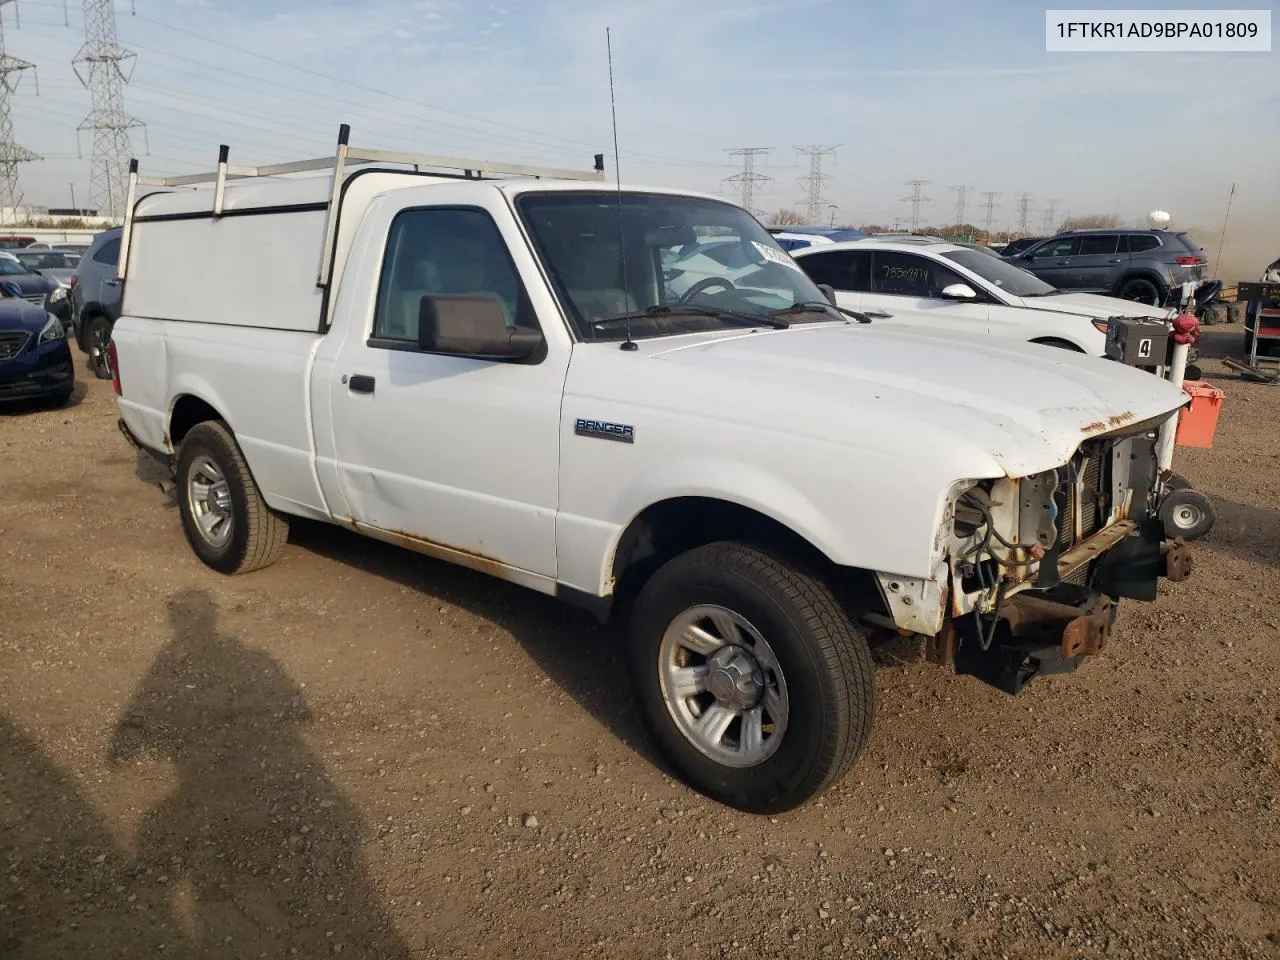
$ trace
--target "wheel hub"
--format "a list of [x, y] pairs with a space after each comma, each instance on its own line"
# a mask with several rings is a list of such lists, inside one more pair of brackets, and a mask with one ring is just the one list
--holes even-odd
[[221, 518], [228, 518], [231, 513], [231, 499], [228, 484], [224, 479], [211, 485], [207, 502], [211, 512]]
[[761, 702], [764, 690], [764, 678], [757, 660], [744, 647], [727, 644], [708, 658], [707, 690], [721, 703], [736, 710], [751, 710]]

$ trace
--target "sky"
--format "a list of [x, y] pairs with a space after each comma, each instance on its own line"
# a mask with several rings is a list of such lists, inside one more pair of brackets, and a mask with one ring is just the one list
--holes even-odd
[[[957, 185], [970, 186], [965, 220], [985, 223], [982, 191], [997, 191], [996, 228], [1016, 226], [1018, 194], [1030, 193], [1030, 227], [1041, 230], [1051, 198], [1057, 217], [1112, 212], [1135, 224], [1154, 208], [1172, 213], [1174, 225], [1217, 239], [1234, 183], [1226, 261], [1249, 278], [1280, 254], [1280, 53], [1046, 53], [1044, 5], [1017, 0], [642, 0], [158, 0], [117, 1], [119, 42], [137, 55], [125, 93], [126, 111], [146, 124], [131, 137], [144, 172], [173, 174], [213, 168], [219, 143], [230, 143], [233, 162], [265, 162], [328, 154], [341, 121], [353, 125], [352, 143], [468, 157], [585, 168], [603, 151], [614, 174], [605, 27], [612, 31], [620, 167], [623, 183], [690, 188], [735, 197], [733, 147], [765, 147], [754, 206], [763, 213], [801, 205], [808, 166], [797, 146], [835, 145], [824, 166], [823, 221], [891, 224], [910, 216], [908, 179], [925, 179], [922, 222], [953, 223]], [[83, 40], [83, 17], [77, 0], [17, 0], [2, 6], [6, 52], [35, 64], [10, 96], [15, 140], [44, 157], [20, 170], [25, 203], [58, 206], [87, 203], [91, 134], [76, 134], [90, 99], [69, 64]], [[1123, 8], [1270, 8], [1275, 2], [1127, 2]], [[1055, 9], [1105, 6], [1054, 0]]]

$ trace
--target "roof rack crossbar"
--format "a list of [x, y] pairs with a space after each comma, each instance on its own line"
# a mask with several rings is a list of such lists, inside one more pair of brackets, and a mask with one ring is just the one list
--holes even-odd
[[130, 162], [128, 193], [117, 273], [122, 281], [126, 275], [134, 205], [138, 186], [169, 188], [214, 184], [212, 210], [215, 219], [223, 214], [224, 189], [227, 181], [281, 176], [309, 171], [332, 170], [332, 185], [327, 206], [323, 248], [317, 278], [317, 286], [326, 287], [332, 278], [334, 238], [342, 183], [348, 166], [387, 163], [408, 165], [420, 173], [423, 169], [459, 171], [468, 179], [491, 179], [502, 176], [577, 180], [603, 182], [605, 177], [602, 153], [594, 155], [593, 170], [580, 170], [507, 163], [349, 146], [350, 126], [342, 123], [339, 129], [337, 148], [331, 156], [255, 166], [232, 165], [229, 161], [229, 146], [220, 145], [217, 169], [209, 172], [167, 177], [146, 177], [139, 175], [137, 159]]

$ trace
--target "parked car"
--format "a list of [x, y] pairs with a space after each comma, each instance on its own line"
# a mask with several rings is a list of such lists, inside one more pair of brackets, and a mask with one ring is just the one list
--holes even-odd
[[68, 401], [74, 389], [74, 374], [71, 356], [63, 324], [43, 308], [20, 297], [8, 295], [7, 287], [15, 282], [7, 276], [0, 284], [0, 293], [4, 294], [0, 302], [0, 401], [38, 399], [61, 405]]
[[[181, 527], [199, 560], [226, 575], [265, 567], [282, 554], [290, 515], [323, 520], [581, 604], [601, 615], [630, 611], [625, 653], [640, 715], [676, 770], [713, 798], [756, 813], [789, 809], [821, 793], [850, 767], [872, 729], [875, 672], [867, 639], [879, 627], [936, 638], [937, 659], [1015, 692], [1039, 672], [1071, 670], [1110, 636], [1118, 597], [1154, 598], [1160, 572], [1179, 580], [1187, 573], [1186, 544], [1166, 542], [1156, 511], [1155, 431], [1188, 400], [1174, 385], [1118, 363], [850, 318], [836, 308], [748, 212], [718, 197], [673, 190], [619, 189], [595, 173], [495, 180], [360, 169], [332, 191], [331, 176], [227, 183], [224, 201], [236, 216], [215, 218], [212, 189], [150, 193], [131, 212], [125, 307], [110, 344], [123, 433], [174, 469]], [[663, 254], [713, 232], [751, 244], [786, 276], [787, 289], [741, 285], [724, 266], [716, 282], [676, 293], [663, 278]]]
[[1000, 255], [1004, 257], [1011, 257], [1023, 252], [1046, 238], [1039, 236], [1033, 237], [1024, 237], [1015, 239], [1008, 242], [999, 248]]
[[35, 238], [30, 236], [16, 235], [4, 235], [0, 237], [0, 249], [10, 250], [24, 248], [36, 242]]
[[786, 251], [862, 238], [868, 235], [864, 231], [853, 229], [843, 228], [799, 227], [772, 227], [768, 228], [777, 243]]
[[15, 287], [20, 297], [35, 305], [43, 305], [48, 297], [58, 288], [58, 283], [54, 280], [40, 275], [24, 264], [18, 259], [15, 251], [15, 257], [0, 257], [0, 279]]
[[119, 316], [121, 285], [115, 274], [120, 250], [121, 228], [115, 227], [98, 234], [82, 257], [71, 278], [69, 296], [74, 337], [79, 348], [86, 354], [89, 368], [99, 379], [111, 379], [110, 359], [107, 349], [114, 324]]
[[37, 274], [54, 282], [57, 286], [47, 295], [46, 308], [57, 317], [67, 329], [71, 329], [71, 313], [69, 297], [70, 282], [79, 261], [78, 257], [62, 251], [53, 250], [45, 251], [35, 251], [28, 248], [14, 252], [14, 256], [29, 272]]
[[862, 312], [886, 325], [934, 328], [976, 338], [992, 337], [1030, 342], [1080, 351], [1096, 357], [1104, 356], [1107, 318], [1114, 316], [1171, 316], [1170, 310], [1147, 307], [1116, 298], [1061, 291], [1005, 260], [955, 244], [911, 236], [900, 240], [869, 239], [793, 252], [795, 260], [815, 282], [833, 287], [838, 306]]
[[53, 249], [73, 255], [78, 259], [89, 249], [89, 244], [76, 242], [63, 242], [53, 244]]
[[1186, 281], [1201, 281], [1206, 278], [1207, 262], [1204, 252], [1186, 233], [1151, 229], [1093, 229], [1061, 233], [1006, 258], [1060, 289], [1098, 292], [1153, 305], [1165, 304]]

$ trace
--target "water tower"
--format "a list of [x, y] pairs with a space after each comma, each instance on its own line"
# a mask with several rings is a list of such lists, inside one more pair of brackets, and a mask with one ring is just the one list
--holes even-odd
[[1171, 221], [1171, 216], [1168, 212], [1161, 210], [1153, 210], [1147, 216], [1147, 220], [1150, 227], [1154, 229], [1163, 229], [1167, 228]]

